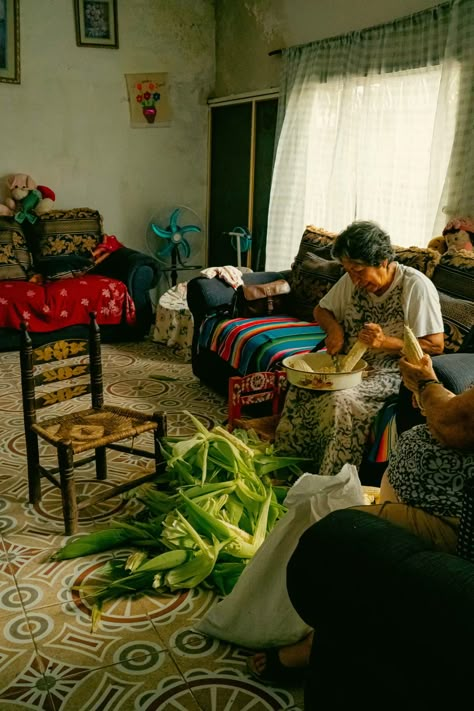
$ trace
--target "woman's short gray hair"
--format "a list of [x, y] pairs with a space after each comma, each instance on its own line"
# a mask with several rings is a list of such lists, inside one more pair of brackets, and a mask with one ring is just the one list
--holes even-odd
[[393, 261], [394, 254], [389, 235], [375, 222], [367, 221], [355, 221], [337, 236], [332, 251], [333, 258], [340, 261], [344, 258], [364, 265], [377, 267], [381, 265], [384, 260]]

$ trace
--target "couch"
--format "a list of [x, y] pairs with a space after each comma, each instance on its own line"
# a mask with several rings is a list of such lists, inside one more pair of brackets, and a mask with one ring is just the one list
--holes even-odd
[[[304, 353], [316, 346], [326, 335], [312, 317], [314, 308], [325, 293], [333, 286], [343, 273], [341, 265], [331, 258], [331, 249], [336, 235], [310, 225], [304, 232], [294, 262], [289, 270], [282, 272], [264, 272], [243, 274], [244, 284], [265, 283], [280, 278], [287, 279], [291, 290], [287, 297], [285, 313], [252, 320], [233, 317], [234, 289], [218, 278], [195, 277], [188, 284], [188, 304], [194, 319], [194, 329], [192, 349], [192, 366], [194, 374], [215, 390], [226, 395], [229, 377], [259, 371], [279, 369], [284, 357], [296, 352]], [[427, 248], [394, 246], [395, 258], [402, 263], [420, 270], [435, 283], [439, 294], [445, 330], [445, 353], [449, 354], [472, 349], [474, 326], [474, 252], [441, 253]], [[384, 471], [394, 434], [397, 398], [392, 398], [374, 421], [359, 474], [364, 484], [377, 486]]]
[[[192, 351], [192, 366], [194, 374], [214, 389], [227, 394], [227, 379], [233, 375], [243, 375], [261, 370], [279, 369], [283, 357], [295, 352], [306, 353], [326, 335], [313, 320], [312, 313], [319, 300], [333, 285], [343, 273], [341, 266], [331, 258], [331, 248], [336, 235], [310, 225], [304, 232], [293, 264], [289, 270], [281, 272], [262, 272], [243, 274], [244, 284], [264, 283], [285, 277], [290, 285], [286, 313], [253, 322], [249, 319], [230, 318], [235, 290], [218, 278], [195, 277], [188, 284], [188, 305], [194, 320], [194, 329]], [[464, 252], [440, 254], [436, 250], [414, 247], [395, 247], [396, 260], [416, 268], [433, 280], [439, 292], [445, 327], [445, 352], [455, 352], [462, 348], [474, 326], [474, 253]]]
[[310, 666], [306, 679], [305, 710], [361, 708], [368, 709], [462, 709], [471, 695], [472, 658], [469, 652], [474, 632], [474, 564], [472, 560], [472, 517], [466, 525], [470, 533], [470, 556], [465, 558], [433, 550], [430, 545], [402, 528], [358, 510], [345, 509], [331, 513], [303, 534], [287, 568], [287, 582], [290, 598], [299, 615], [315, 630]]
[[27, 321], [34, 347], [55, 339], [87, 336], [90, 311], [96, 311], [103, 342], [126, 340], [139, 340], [148, 335], [152, 321], [152, 305], [149, 292], [158, 282], [159, 268], [155, 259], [120, 244], [115, 237], [104, 234], [100, 213], [89, 208], [75, 208], [71, 210], [54, 210], [41, 216], [33, 225], [27, 222], [20, 225], [12, 218], [0, 217], [0, 351], [19, 349], [19, 332], [21, 321]]

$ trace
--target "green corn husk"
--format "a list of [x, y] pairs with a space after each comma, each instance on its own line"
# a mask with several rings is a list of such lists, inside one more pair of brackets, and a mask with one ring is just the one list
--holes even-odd
[[[148, 591], [152, 592], [155, 575], [161, 572], [177, 567], [182, 567], [188, 559], [190, 554], [189, 551], [184, 551], [176, 550], [174, 551], [168, 551], [144, 563], [136, 571], [127, 576], [113, 581], [95, 590], [95, 599], [92, 612], [91, 632], [95, 632], [99, 623], [104, 602], [121, 597], [124, 595], [137, 594], [142, 594]], [[83, 593], [88, 591], [87, 587], [80, 588]]]
[[213, 535], [220, 541], [226, 540], [237, 535], [230, 531], [230, 527], [225, 522], [218, 518], [207, 512], [192, 500], [187, 498], [182, 492], [181, 495], [191, 523], [198, 532], [206, 536], [210, 539]]
[[124, 528], [109, 528], [91, 533], [69, 542], [61, 549], [51, 556], [51, 559], [57, 561], [62, 560], [71, 559], [109, 550], [129, 542], [133, 535], [132, 533]]
[[164, 580], [166, 585], [171, 591], [185, 588], [187, 589], [196, 587], [210, 575], [215, 565], [219, 553], [225, 542], [218, 542], [214, 539], [212, 545], [207, 545], [203, 543], [200, 550], [187, 562], [182, 565], [171, 570], [166, 574]]
[[191, 550], [197, 547], [195, 539], [191, 536], [188, 528], [183, 521], [183, 518], [178, 510], [169, 513], [163, 523], [161, 538], [165, 546], [171, 549], [180, 548], [190, 549]]
[[135, 572], [140, 566], [144, 561], [148, 559], [146, 552], [142, 551], [136, 551], [129, 556], [126, 561], [124, 567], [125, 571], [131, 572]]
[[131, 493], [144, 507], [135, 517], [124, 522], [116, 521], [106, 530], [80, 538], [68, 544], [56, 554], [55, 559], [60, 560], [98, 552], [123, 545], [136, 549], [127, 559], [110, 561], [99, 570], [105, 581], [95, 585], [81, 587], [81, 592], [92, 596], [95, 602], [93, 613], [93, 628], [97, 627], [104, 602], [125, 595], [135, 595], [156, 590], [168, 591], [194, 587], [202, 583], [212, 586], [222, 594], [230, 592], [245, 566], [259, 548], [268, 533], [286, 510], [282, 504], [288, 487], [273, 488], [269, 475], [278, 470], [284, 471], [283, 482], [288, 472], [301, 475], [299, 464], [303, 458], [281, 457], [274, 453], [273, 446], [261, 442], [246, 431], [230, 433], [219, 426], [210, 431], [188, 412], [196, 428], [196, 434], [188, 439], [167, 437], [159, 444], [167, 466], [155, 483], [144, 484]]
[[246, 566], [246, 561], [242, 560], [234, 562], [217, 562], [214, 567], [210, 577], [212, 583], [222, 595], [229, 595]]

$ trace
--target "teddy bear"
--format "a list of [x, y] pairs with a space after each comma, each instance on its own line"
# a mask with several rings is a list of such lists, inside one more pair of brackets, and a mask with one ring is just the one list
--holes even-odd
[[462, 217], [450, 220], [445, 227], [443, 231], [442, 236], [433, 238], [428, 244], [428, 247], [437, 251], [443, 254], [446, 252], [452, 252], [461, 250], [474, 251], [474, 219], [469, 217]]
[[39, 215], [44, 214], [52, 209], [55, 198], [54, 192], [49, 188], [45, 186], [37, 185], [35, 180], [31, 176], [24, 174], [17, 174], [10, 176], [7, 181], [7, 185], [11, 193], [11, 197], [7, 197], [4, 204], [0, 204], [0, 215], [7, 216], [14, 216], [15, 220], [21, 224], [25, 219], [32, 224], [37, 220]]

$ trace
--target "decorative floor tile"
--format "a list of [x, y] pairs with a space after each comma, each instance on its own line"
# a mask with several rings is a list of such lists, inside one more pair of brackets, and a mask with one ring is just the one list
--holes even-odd
[[[197, 633], [192, 627], [217, 600], [215, 593], [201, 588], [169, 594], [139, 595], [104, 603], [100, 621], [92, 633], [93, 591], [107, 583], [100, 570], [112, 558], [125, 558], [130, 549], [122, 548], [72, 560], [52, 561], [51, 557], [65, 542], [60, 492], [45, 480], [42, 501], [34, 507], [28, 503], [27, 473], [20, 388], [18, 353], [0, 353], [0, 711], [133, 711], [299, 711], [302, 707], [303, 689], [275, 689], [259, 684], [246, 673], [247, 651]], [[176, 359], [167, 349], [148, 342], [103, 346], [104, 380], [107, 400], [113, 404], [130, 406], [139, 411], [166, 410], [169, 435], [191, 435], [195, 428], [185, 411], [191, 412], [208, 428], [227, 419], [226, 399], [204, 387], [193, 375], [190, 364]], [[108, 456], [109, 478], [106, 482], [95, 482], [92, 463], [76, 472], [78, 498], [152, 471], [153, 462], [113, 451]], [[135, 513], [142, 507], [135, 498], [116, 497], [81, 512], [78, 537]], [[55, 464], [55, 452], [41, 445], [47, 464]], [[153, 449], [152, 437], [144, 437], [143, 448]]]

